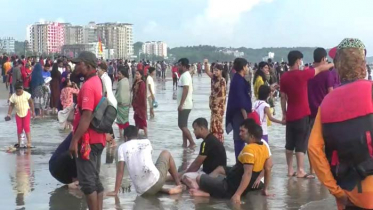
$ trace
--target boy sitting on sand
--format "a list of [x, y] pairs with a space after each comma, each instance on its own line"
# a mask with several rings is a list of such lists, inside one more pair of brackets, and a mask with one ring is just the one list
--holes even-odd
[[[230, 169], [225, 168], [220, 166], [209, 175], [202, 175], [198, 176], [196, 182], [190, 179], [189, 181], [193, 181], [189, 185], [195, 186], [190, 191], [191, 196], [201, 196], [208, 197], [210, 196], [224, 198], [231, 198], [233, 203], [240, 203], [242, 194], [244, 196], [247, 192], [255, 190], [262, 189], [263, 195], [268, 195], [267, 189], [268, 189], [272, 165], [272, 159], [271, 159], [268, 147], [261, 141], [262, 135], [262, 130], [260, 126], [255, 123], [252, 119], [246, 119], [242, 124], [240, 128], [240, 136], [247, 144], [238, 156], [238, 163]], [[256, 183], [257, 179], [260, 175], [262, 170], [264, 170], [264, 188], [262, 183], [258, 186]]]
[[[170, 153], [166, 150], [162, 151], [155, 165], [152, 160], [152, 147], [150, 141], [147, 139], [137, 139], [138, 135], [138, 129], [134, 126], [131, 125], [124, 130], [124, 134], [125, 143], [118, 148], [118, 159], [115, 189], [114, 191], [107, 194], [109, 196], [116, 196], [118, 193], [122, 182], [125, 164], [127, 165], [130, 177], [138, 194], [143, 195], [153, 195], [159, 192], [163, 192], [169, 194], [177, 194], [182, 192], [183, 187], [178, 177], [178, 175], [174, 160]], [[167, 177], [167, 172], [170, 172], [177, 186], [172, 188], [163, 188]]]

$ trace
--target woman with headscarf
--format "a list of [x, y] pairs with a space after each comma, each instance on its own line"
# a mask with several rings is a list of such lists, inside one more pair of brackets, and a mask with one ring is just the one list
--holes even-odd
[[343, 40], [336, 48], [335, 65], [337, 71], [340, 77], [341, 86], [335, 89], [325, 97], [318, 111], [309, 140], [308, 150], [310, 160], [318, 178], [329, 190], [331, 194], [335, 196], [338, 209], [373, 209], [373, 147], [372, 143], [373, 125], [372, 117], [373, 113], [372, 82], [363, 79], [366, 77], [366, 54], [365, 45], [358, 39], [352, 39], [348, 38]]
[[270, 75], [269, 70], [269, 66], [267, 62], [263, 62], [263, 61], [259, 63], [257, 71], [255, 73], [253, 81], [254, 91], [255, 98], [258, 99], [258, 94], [260, 86], [265, 85], [269, 86]]
[[52, 108], [52, 112], [53, 114], [57, 114], [57, 109], [59, 105], [61, 86], [60, 88], [61, 78], [61, 73], [58, 68], [58, 64], [56, 63], [54, 64], [53, 65], [51, 75], [52, 79], [50, 83], [51, 94], [50, 101], [50, 108]]
[[209, 106], [211, 111], [210, 132], [218, 139], [224, 144], [223, 116], [225, 112], [226, 94], [226, 81], [223, 75], [223, 65], [219, 64], [212, 65], [213, 73], [210, 71], [207, 59], [204, 61], [206, 74], [211, 78], [211, 93], [209, 99]]
[[146, 110], [147, 112], [146, 102], [147, 104], [146, 95], [146, 87], [145, 83], [143, 79], [143, 71], [142, 71], [137, 70], [135, 76], [135, 80], [133, 83], [132, 91], [133, 95], [132, 105], [134, 112], [134, 116], [135, 124], [138, 129], [143, 129], [144, 131], [145, 136], [147, 136], [147, 115]]
[[128, 72], [125, 68], [125, 67], [121, 66], [118, 70], [118, 78], [117, 89], [115, 95], [115, 96], [117, 100], [117, 118], [116, 122], [119, 128], [120, 137], [122, 140], [123, 136], [123, 130], [127, 127], [129, 126], [129, 119], [130, 98], [130, 94], [129, 77]]
[[226, 115], [226, 132], [229, 134], [233, 129], [233, 135], [235, 152], [236, 162], [238, 156], [245, 145], [245, 143], [240, 137], [240, 127], [243, 120], [248, 118], [248, 113], [252, 113], [251, 91], [251, 87], [244, 77], [247, 73], [248, 69], [248, 63], [246, 59], [242, 58], [236, 58], [234, 62], [233, 67], [236, 72], [233, 77], [230, 85], [230, 89], [228, 99]]
[[34, 101], [35, 112], [36, 111], [38, 111], [41, 117], [43, 118], [44, 113], [42, 103], [43, 105], [43, 95], [44, 97], [43, 87], [44, 81], [42, 73], [43, 69], [41, 64], [39, 63], [37, 63], [34, 68], [34, 69], [31, 74], [31, 80], [30, 85], [32, 97]]

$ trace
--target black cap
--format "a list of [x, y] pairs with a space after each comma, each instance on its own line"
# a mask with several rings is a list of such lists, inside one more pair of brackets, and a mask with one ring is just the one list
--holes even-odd
[[76, 64], [80, 62], [84, 62], [84, 63], [89, 65], [95, 68], [97, 67], [97, 59], [95, 55], [91, 52], [87, 51], [82, 51], [78, 56], [78, 57], [71, 60], [72, 63]]

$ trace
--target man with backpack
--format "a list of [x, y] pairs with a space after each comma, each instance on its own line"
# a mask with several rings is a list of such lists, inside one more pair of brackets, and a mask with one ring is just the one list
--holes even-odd
[[69, 150], [72, 157], [76, 158], [77, 173], [82, 192], [86, 195], [86, 200], [90, 210], [101, 210], [103, 205], [103, 193], [104, 189], [99, 177], [101, 160], [101, 155], [106, 143], [105, 133], [102, 133], [95, 130], [90, 125], [93, 118], [94, 112], [102, 98], [102, 83], [100, 79], [96, 74], [97, 60], [95, 55], [91, 52], [83, 51], [77, 58], [72, 60], [75, 65], [75, 73], [84, 77], [85, 81], [81, 88], [77, 102], [78, 107], [75, 113], [74, 121], [73, 125], [74, 133]]

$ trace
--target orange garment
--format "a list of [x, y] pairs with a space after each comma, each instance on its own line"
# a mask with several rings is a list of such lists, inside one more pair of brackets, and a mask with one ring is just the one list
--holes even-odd
[[[312, 165], [320, 182], [324, 184], [329, 190], [331, 194], [338, 198], [343, 197], [345, 194], [353, 204], [361, 208], [368, 209], [373, 209], [373, 176], [369, 176], [361, 182], [362, 188], [362, 193], [358, 193], [357, 186], [351, 191], [347, 191], [338, 186], [337, 183], [332, 174], [330, 166], [325, 153], [324, 152], [325, 143], [323, 135], [320, 110], [319, 110], [315, 120], [313, 128], [309, 139], [309, 143], [308, 147], [309, 157]], [[338, 209], [342, 209], [342, 205], [337, 202]]]

